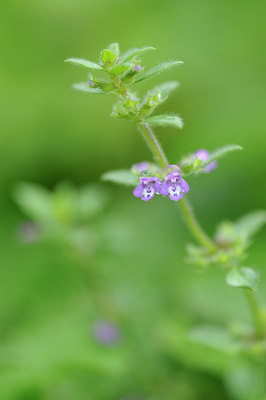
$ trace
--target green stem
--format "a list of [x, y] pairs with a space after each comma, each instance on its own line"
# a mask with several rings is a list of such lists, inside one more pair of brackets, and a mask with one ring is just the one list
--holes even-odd
[[256, 335], [258, 339], [263, 339], [265, 335], [265, 328], [264, 319], [257, 299], [254, 292], [251, 291], [247, 289], [243, 289], [248, 302], [253, 318], [255, 329]]
[[[183, 198], [178, 202], [190, 231], [198, 242], [212, 253], [216, 253], [218, 249], [214, 242], [211, 240], [201, 227], [195, 216], [187, 198]], [[169, 164], [167, 159], [161, 146], [148, 124], [136, 121], [137, 125], [141, 132], [156, 161], [158, 161], [163, 169]], [[264, 338], [265, 332], [265, 327], [262, 313], [254, 293], [245, 289], [244, 291], [248, 301], [253, 318], [257, 338], [260, 339]], [[122, 91], [120, 87], [120, 94], [126, 99], [128, 95], [126, 91]]]
[[[183, 199], [179, 201], [182, 211], [187, 224], [190, 230], [198, 242], [214, 254], [217, 250], [217, 248], [212, 241], [203, 230], [199, 224], [197, 220], [187, 199]], [[143, 123], [139, 123], [138, 125], [148, 145], [152, 152], [154, 157], [160, 164], [164, 168], [169, 164], [167, 159], [159, 143], [153, 133], [151, 129], [147, 124]]]
[[159, 162], [163, 169], [169, 164], [160, 144], [159, 143], [148, 124], [142, 122], [137, 124], [142, 133], [145, 140], [154, 156], [155, 160]]
[[214, 253], [218, 250], [216, 246], [213, 242], [203, 230], [199, 224], [194, 214], [191, 206], [188, 200], [184, 198], [178, 201], [186, 221], [190, 229], [194, 236], [200, 244], [206, 248], [211, 252]]

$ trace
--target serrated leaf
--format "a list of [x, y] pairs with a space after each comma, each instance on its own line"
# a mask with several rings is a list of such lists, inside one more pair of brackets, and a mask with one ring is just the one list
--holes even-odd
[[135, 83], [138, 83], [150, 78], [158, 74], [176, 66], [183, 63], [182, 61], [171, 61], [169, 62], [165, 62], [160, 64], [141, 74], [138, 77], [135, 81]]
[[231, 144], [233, 145], [228, 145], [218, 149], [211, 153], [207, 161], [203, 162], [201, 165], [201, 167], [205, 167], [212, 162], [217, 160], [225, 156], [232, 151], [240, 150], [244, 149], [240, 146]]
[[154, 89], [160, 92], [162, 96], [162, 97], [166, 97], [170, 95], [172, 91], [173, 91], [179, 87], [179, 82], [175, 81], [169, 81], [155, 87]]
[[234, 228], [237, 234], [242, 234], [246, 236], [246, 237], [250, 237], [258, 232], [263, 226], [266, 222], [266, 210], [258, 210], [247, 214], [238, 219], [234, 224]]
[[113, 43], [111, 43], [108, 47], [111, 52], [117, 57], [119, 56], [119, 44], [115, 42]]
[[90, 69], [99, 70], [103, 70], [103, 68], [99, 65], [90, 61], [80, 58], [70, 58], [66, 60], [65, 61], [65, 62], [80, 66], [85, 67]]
[[246, 267], [237, 267], [232, 269], [227, 273], [226, 277], [226, 281], [229, 286], [234, 287], [243, 288], [253, 290], [255, 290], [257, 286], [258, 279], [258, 275], [253, 269]]
[[158, 115], [156, 116], [150, 117], [144, 120], [144, 123], [147, 123], [151, 125], [166, 126], [172, 126], [178, 128], [182, 128], [183, 126], [183, 122], [181, 118], [179, 116], [175, 115]]
[[80, 91], [91, 93], [97, 94], [101, 94], [105, 93], [101, 88], [97, 87], [91, 87], [85, 82], [81, 82], [73, 85], [73, 88]]
[[145, 47], [143, 48], [139, 48], [141, 49], [135, 48], [129, 49], [127, 52], [122, 55], [120, 59], [120, 63], [125, 63], [140, 55], [144, 53], [156, 49], [153, 47]]
[[102, 180], [120, 184], [128, 186], [137, 186], [139, 183], [139, 181], [135, 175], [131, 171], [127, 170], [117, 170], [113, 171], [110, 171], [102, 175]]

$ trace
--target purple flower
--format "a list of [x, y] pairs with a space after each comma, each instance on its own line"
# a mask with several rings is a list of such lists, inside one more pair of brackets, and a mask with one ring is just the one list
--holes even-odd
[[20, 240], [25, 243], [33, 243], [39, 240], [41, 235], [41, 233], [39, 227], [34, 222], [30, 221], [26, 221], [19, 225], [19, 226], [17, 230], [17, 234]]
[[[199, 149], [194, 153], [196, 157], [204, 162], [206, 162], [209, 158], [209, 152], [207, 150], [203, 149]], [[214, 170], [217, 166], [217, 161], [214, 161], [212, 162], [204, 168], [204, 172], [209, 173]]]
[[165, 168], [164, 171], [170, 170], [171, 172], [168, 173], [164, 182], [161, 187], [160, 194], [164, 195], [168, 195], [169, 193], [169, 198], [174, 201], [177, 201], [183, 198], [183, 193], [187, 193], [190, 189], [188, 184], [181, 176], [181, 171], [179, 167], [178, 166], [170, 165]]
[[90, 87], [94, 87], [95, 85], [93, 80], [91, 78], [88, 83], [88, 84]]
[[152, 199], [153, 198], [155, 193], [157, 193], [160, 189], [161, 181], [162, 180], [155, 176], [152, 177], [146, 176], [144, 177], [140, 177], [140, 185], [137, 186], [133, 192], [134, 196], [137, 197], [141, 197], [141, 200], [148, 201]]
[[139, 65], [135, 65], [134, 68], [134, 72], [138, 72], [143, 68]]
[[108, 321], [104, 320], [99, 320], [94, 324], [93, 329], [93, 334], [96, 340], [101, 343], [106, 345], [110, 345], [117, 341], [120, 335], [120, 333], [118, 327], [114, 324]]

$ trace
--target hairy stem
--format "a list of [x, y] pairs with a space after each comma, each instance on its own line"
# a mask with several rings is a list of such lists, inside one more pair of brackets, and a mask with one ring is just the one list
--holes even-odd
[[[198, 221], [195, 216], [187, 198], [182, 198], [179, 202], [183, 215], [188, 226], [191, 232], [195, 238], [198, 242], [212, 253], [215, 253], [218, 249], [214, 242], [211, 240], [201, 227]], [[151, 129], [147, 124], [143, 123], [138, 123], [138, 126], [142, 133], [148, 146], [153, 154], [155, 160], [159, 162], [162, 168], [164, 168], [169, 164], [165, 155], [159, 143], [156, 138]], [[256, 335], [257, 338], [260, 339], [264, 338], [265, 333], [265, 329], [264, 322], [260, 307], [257, 301], [256, 297], [254, 293], [248, 290], [244, 289], [244, 292], [247, 298], [253, 318]]]
[[159, 162], [163, 169], [168, 165], [168, 162], [166, 157], [163, 151], [161, 146], [152, 131], [148, 124], [142, 122], [138, 124], [138, 126], [142, 133], [144, 138], [154, 157], [155, 161]]
[[[201, 227], [193, 212], [192, 208], [187, 198], [182, 198], [179, 202], [182, 212], [188, 227], [196, 240], [200, 244], [212, 253], [219, 251], [216, 245]], [[169, 163], [160, 144], [148, 124], [136, 121], [137, 125], [141, 132], [146, 142], [152, 153], [154, 158], [161, 166], [164, 169]], [[255, 294], [248, 290], [244, 289], [244, 292], [248, 301], [253, 318], [256, 335], [257, 339], [263, 339], [265, 335], [265, 326], [263, 316]], [[128, 96], [127, 90], [122, 90], [118, 84], [118, 94], [122, 95], [125, 100]]]
[[258, 339], [263, 339], [265, 335], [265, 328], [264, 319], [261, 310], [260, 305], [259, 307], [258, 301], [255, 295], [255, 293], [247, 289], [243, 289], [248, 302], [253, 318], [255, 329], [256, 335]]

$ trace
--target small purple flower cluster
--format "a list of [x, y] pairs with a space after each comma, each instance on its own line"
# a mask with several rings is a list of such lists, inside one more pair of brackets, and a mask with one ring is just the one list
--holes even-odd
[[155, 175], [153, 176], [142, 176], [141, 166], [147, 165], [145, 163], [139, 163], [135, 167], [140, 173], [140, 184], [134, 189], [133, 193], [135, 197], [141, 197], [141, 200], [148, 201], [152, 199], [155, 194], [168, 195], [171, 200], [176, 201], [182, 199], [184, 193], [187, 193], [190, 189], [188, 184], [181, 176], [181, 172], [180, 168], [176, 165], [168, 165], [163, 171], [163, 175], [167, 174], [164, 181]]
[[[204, 162], [206, 162], [209, 158], [209, 153], [207, 150], [203, 149], [198, 149], [194, 154], [198, 159]], [[204, 172], [209, 173], [213, 171], [217, 166], [218, 165], [217, 161], [213, 161], [205, 167]]]

